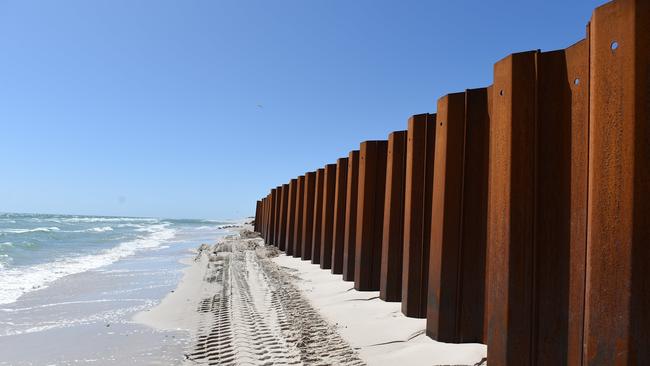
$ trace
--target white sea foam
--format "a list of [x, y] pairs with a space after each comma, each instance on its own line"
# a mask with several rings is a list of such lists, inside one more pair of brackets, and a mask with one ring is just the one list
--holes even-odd
[[168, 223], [151, 225], [148, 230], [149, 234], [140, 238], [122, 243], [112, 248], [104, 250], [96, 254], [62, 258], [51, 262], [25, 267], [17, 267], [0, 270], [0, 304], [6, 304], [14, 302], [21, 296], [26, 293], [47, 287], [52, 282], [60, 278], [70, 275], [87, 271], [111, 264], [122, 258], [132, 255], [138, 251], [156, 248], [164, 242], [173, 238], [176, 231], [168, 227]]
[[60, 222], [71, 223], [86, 223], [109, 222], [140, 222], [151, 223], [160, 221], [154, 218], [141, 218], [119, 217], [66, 217], [64, 218], [52, 219], [52, 221], [60, 220]]
[[37, 325], [31, 324], [12, 324], [17, 327], [9, 328], [0, 333], [0, 337], [9, 336], [39, 332], [59, 328], [67, 328], [84, 324], [101, 323], [126, 323], [125, 317], [130, 314], [149, 309], [156, 305], [158, 301], [146, 299], [135, 300], [141, 304], [104, 311], [85, 317], [69, 319], [60, 319], [49, 321], [41, 322]]
[[53, 232], [60, 231], [60, 228], [56, 227], [37, 227], [39, 228], [27, 229], [6, 229], [0, 230], [0, 232], [6, 233], [19, 234], [25, 233], [42, 232]]
[[113, 231], [113, 228], [109, 226], [106, 226], [102, 227], [95, 227], [87, 229], [79, 230], [67, 231], [65, 232], [83, 233], [87, 233], [91, 232], [100, 233], [109, 231]]

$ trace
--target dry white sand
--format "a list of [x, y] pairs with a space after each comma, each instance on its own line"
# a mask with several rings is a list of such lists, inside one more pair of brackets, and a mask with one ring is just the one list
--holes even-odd
[[187, 364], [228, 365], [242, 364], [343, 365], [476, 365], [486, 356], [486, 346], [479, 344], [448, 344], [434, 341], [424, 335], [425, 319], [406, 318], [400, 311], [400, 303], [387, 303], [380, 300], [377, 292], [359, 292], [353, 289], [352, 283], [342, 281], [341, 277], [299, 258], [288, 257], [273, 247], [264, 246], [261, 238], [249, 235], [250, 226], [244, 225], [215, 246], [203, 246], [185, 270], [183, 279], [175, 291], [167, 296], [159, 305], [147, 312], [138, 313], [134, 320], [158, 329], [189, 331], [193, 338], [192, 347], [186, 351]]
[[487, 356], [487, 347], [482, 344], [456, 344], [437, 342], [425, 335], [426, 320], [405, 317], [401, 311], [401, 303], [391, 303], [380, 300], [378, 291], [361, 292], [354, 290], [352, 282], [344, 282], [341, 275], [334, 275], [328, 270], [320, 269], [318, 265], [282, 254], [272, 260], [292, 272], [300, 279], [297, 283], [305, 295], [323, 317], [336, 326], [342, 337], [359, 352], [360, 357], [369, 365], [474, 365], [481, 362]]

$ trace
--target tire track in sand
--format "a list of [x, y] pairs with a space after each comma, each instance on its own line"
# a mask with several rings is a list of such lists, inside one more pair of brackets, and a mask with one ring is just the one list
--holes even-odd
[[261, 239], [242, 239], [230, 237], [210, 250], [209, 268], [205, 277], [205, 281], [216, 281], [222, 285], [220, 290], [211, 297], [201, 300], [197, 310], [202, 316], [192, 351], [187, 356], [187, 364], [222, 365], [360, 365], [364, 364], [346, 342], [339, 336], [334, 327], [328, 324], [302, 295], [300, 291], [294, 284], [295, 278], [267, 258], [277, 254], [277, 249], [263, 245]]

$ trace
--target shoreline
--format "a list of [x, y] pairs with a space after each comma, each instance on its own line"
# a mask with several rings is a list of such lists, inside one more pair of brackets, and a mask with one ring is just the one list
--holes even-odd
[[[24, 294], [14, 302], [0, 305], [0, 365], [74, 365], [78, 364], [111, 365], [133, 364], [148, 365], [177, 365], [183, 362], [183, 352], [191, 343], [190, 333], [175, 324], [169, 324], [164, 328], [154, 328], [131, 319], [138, 313], [153, 308], [173, 291], [183, 279], [186, 266], [183, 261], [193, 256], [192, 251], [201, 243], [211, 243], [225, 234], [220, 224], [212, 225], [200, 222], [173, 222], [175, 233], [175, 238], [163, 241], [154, 248], [145, 248], [107, 265], [59, 278], [44, 287]], [[145, 236], [147, 231], [141, 230], [134, 230], [136, 235]], [[88, 236], [89, 245], [96, 236]]]

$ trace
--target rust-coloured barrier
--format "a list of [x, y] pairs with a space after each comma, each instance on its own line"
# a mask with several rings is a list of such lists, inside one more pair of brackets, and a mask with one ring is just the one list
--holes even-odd
[[280, 243], [278, 249], [286, 251], [293, 245], [294, 240], [295, 228], [295, 219], [296, 201], [297, 179], [291, 179], [289, 185], [287, 207], [287, 223], [285, 233], [285, 241]]
[[361, 291], [370, 291], [379, 290], [379, 285], [381, 261], [381, 240], [383, 232], [383, 220], [387, 149], [387, 141], [365, 141], [360, 144], [359, 164], [357, 222], [354, 277], [354, 289]]
[[334, 223], [334, 209], [335, 197], [336, 175], [337, 168], [336, 164], [329, 164], [325, 166], [325, 170], [323, 186], [323, 209], [322, 226], [320, 258], [320, 268], [325, 269], [331, 269], [332, 252]]
[[356, 238], [356, 229], [358, 193], [359, 159], [359, 150], [349, 152], [348, 161], [347, 185], [346, 194], [345, 225], [343, 259], [343, 267], [342, 272], [344, 281], [354, 281], [354, 277]]
[[401, 300], [404, 232], [404, 193], [406, 169], [406, 151], [407, 131], [395, 131], [388, 136], [385, 199], [381, 260], [380, 281], [380, 298], [385, 301], [397, 302]]
[[447, 342], [483, 342], [484, 338], [487, 213], [489, 134], [488, 88], [467, 90], [463, 93], [451, 94], [440, 99], [438, 105], [434, 171], [434, 184], [429, 271], [429, 286], [427, 316], [427, 335], [437, 340]]
[[340, 158], [337, 160], [336, 175], [335, 179], [334, 208], [333, 241], [332, 246], [332, 263], [331, 272], [334, 274], [343, 274], [343, 258], [345, 238], [345, 217], [347, 188], [348, 158]]
[[311, 259], [312, 253], [312, 238], [314, 234], [313, 230], [314, 216], [314, 206], [315, 190], [316, 172], [308, 172], [305, 176], [305, 180], [303, 204], [303, 226], [301, 246], [301, 259], [306, 260]]
[[287, 250], [287, 255], [290, 255], [294, 257], [300, 257], [302, 250], [302, 240], [304, 228], [303, 227], [305, 219], [304, 220], [305, 200], [305, 175], [298, 176], [298, 183], [296, 186], [296, 204], [295, 215], [296, 219], [295, 228], [293, 236], [293, 240], [294, 240], [291, 251]]
[[605, 4], [594, 11], [590, 26], [590, 76], [589, 181], [587, 247], [584, 359], [585, 365], [650, 365], [650, 126], [650, 3], [646, 0], [622, 0]]
[[276, 188], [256, 203], [255, 226], [266, 242], [285, 250], [287, 255], [300, 256], [342, 275], [359, 290], [379, 290], [381, 299], [401, 302], [402, 312], [410, 317], [427, 317], [426, 335], [443, 342], [487, 342], [489, 365], [650, 365], [650, 228], [650, 2], [643, 0], [616, 0], [596, 8], [584, 39], [565, 49], [548, 52], [535, 51], [512, 54], [495, 64], [493, 86], [448, 95], [438, 100], [438, 114], [415, 115], [408, 121], [408, 131], [390, 134], [389, 141], [362, 142], [361, 149], [333, 164]]
[[408, 122], [406, 172], [405, 187], [403, 268], [402, 285], [402, 312], [409, 317], [424, 318], [426, 313], [428, 286], [428, 273], [433, 181], [433, 173], [436, 114], [420, 114], [410, 118]]
[[314, 229], [312, 241], [312, 250], [311, 263], [316, 264], [320, 263], [320, 255], [322, 235], [322, 219], [323, 207], [324, 177], [325, 169], [321, 168], [316, 171], [315, 205], [314, 206], [313, 223]]

